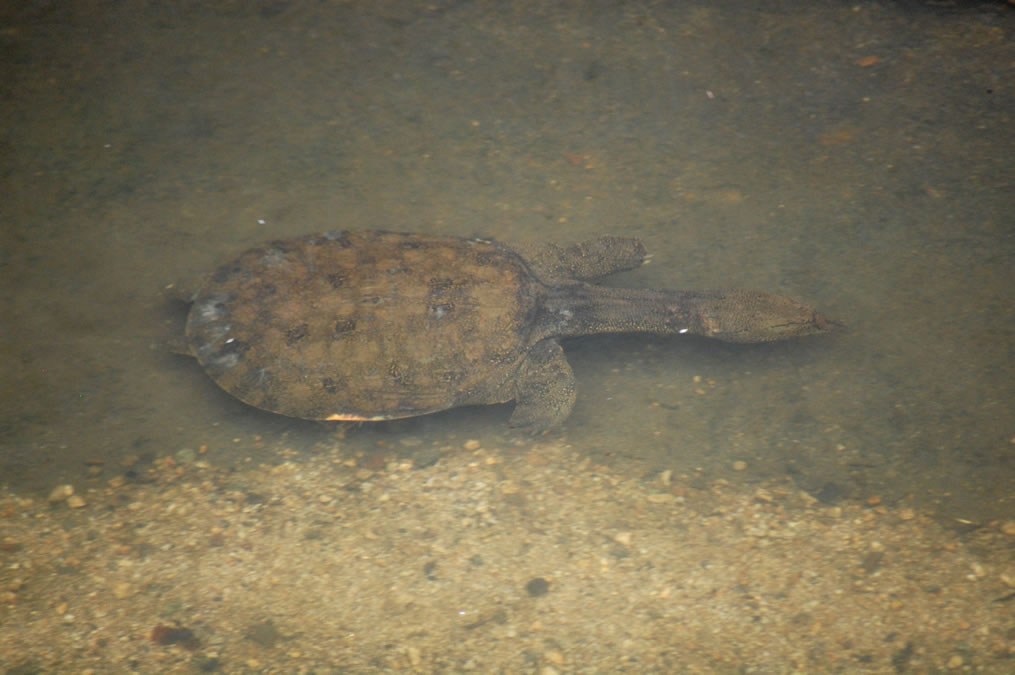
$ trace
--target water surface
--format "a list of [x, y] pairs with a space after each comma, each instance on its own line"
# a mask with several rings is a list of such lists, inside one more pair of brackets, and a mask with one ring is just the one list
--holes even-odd
[[986, 521], [1014, 512], [1015, 276], [1015, 134], [1015, 14], [1002, 3], [889, 3], [581, 2], [19, 3], [3, 15], [3, 77], [2, 390], [0, 482], [26, 492], [121, 473], [122, 466], [205, 446], [218, 464], [259, 459], [260, 441], [286, 438], [297, 456], [336, 441], [369, 454], [379, 447], [409, 456], [422, 444], [478, 437], [488, 444], [528, 446], [505, 426], [511, 406], [465, 409], [403, 422], [336, 429], [252, 410], [217, 389], [192, 360], [170, 353], [166, 338], [180, 330], [183, 310], [163, 297], [167, 284], [192, 285], [224, 258], [263, 240], [328, 229], [373, 228], [494, 237], [507, 242], [571, 241], [608, 233], [642, 238], [654, 255], [652, 264], [609, 281], [626, 286], [683, 288], [745, 286], [797, 296], [849, 324], [849, 332], [835, 337], [761, 346], [733, 346], [701, 340], [627, 336], [581, 338], [566, 345], [580, 388], [575, 413], [552, 436], [631, 475], [681, 474], [746, 482], [790, 474], [801, 488], [828, 502], [877, 499], [931, 509], [945, 518]]

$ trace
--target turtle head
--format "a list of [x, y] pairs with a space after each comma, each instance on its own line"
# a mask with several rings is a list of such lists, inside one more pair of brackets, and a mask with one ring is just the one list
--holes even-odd
[[826, 333], [843, 329], [845, 324], [819, 314], [815, 309], [793, 298], [759, 291], [737, 289], [724, 292], [710, 303], [711, 307], [703, 307], [701, 314], [707, 336], [729, 342], [742, 343], [760, 343]]

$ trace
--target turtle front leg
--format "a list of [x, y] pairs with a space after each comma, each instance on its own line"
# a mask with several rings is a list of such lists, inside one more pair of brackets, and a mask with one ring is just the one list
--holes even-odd
[[554, 339], [545, 339], [535, 345], [521, 366], [516, 384], [516, 406], [509, 422], [512, 427], [520, 427], [535, 434], [561, 423], [570, 414], [576, 399], [574, 374], [558, 341]]
[[648, 256], [643, 245], [638, 239], [609, 236], [604, 236], [565, 246], [550, 243], [537, 247], [518, 247], [528, 261], [534, 272], [543, 280], [550, 283], [576, 280], [593, 281], [617, 272], [636, 268], [643, 264]]

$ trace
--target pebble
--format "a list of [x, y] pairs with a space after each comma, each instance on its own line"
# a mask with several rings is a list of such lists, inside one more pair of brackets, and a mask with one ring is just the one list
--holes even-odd
[[474, 439], [469, 439], [463, 444], [463, 448], [467, 451], [471, 451], [470, 452], [478, 450], [481, 446], [481, 441]]
[[72, 495], [67, 498], [67, 505], [71, 508], [75, 509], [84, 507], [86, 503], [84, 499], [78, 495]]
[[916, 516], [915, 510], [911, 508], [902, 508], [899, 512], [899, 518], [904, 521], [913, 520]]
[[742, 471], [746, 470], [747, 466], [747, 462], [740, 460], [733, 462], [732, 467], [734, 471]]
[[49, 495], [48, 500], [49, 503], [57, 503], [66, 500], [74, 494], [74, 490], [73, 486], [68, 484], [69, 485], [61, 485], [54, 488]]
[[1007, 521], [1001, 524], [1000, 528], [1003, 533], [1010, 536], [1015, 536], [1015, 521]]
[[505, 495], [511, 495], [516, 494], [520, 491], [520, 487], [512, 481], [505, 481], [500, 488], [501, 493]]
[[175, 457], [176, 461], [182, 464], [192, 463], [196, 458], [197, 454], [195, 450], [191, 448], [182, 448], [175, 453]]
[[413, 466], [417, 469], [423, 469], [431, 466], [435, 464], [441, 459], [442, 455], [440, 448], [436, 447], [425, 447], [415, 452], [413, 459]]
[[546, 580], [540, 577], [537, 577], [530, 580], [526, 585], [526, 589], [529, 595], [536, 597], [544, 595], [549, 591], [550, 583]]

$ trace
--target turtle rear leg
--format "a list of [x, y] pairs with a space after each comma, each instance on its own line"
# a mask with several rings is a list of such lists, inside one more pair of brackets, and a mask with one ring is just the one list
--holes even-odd
[[547, 338], [535, 345], [522, 365], [516, 385], [516, 406], [509, 422], [511, 426], [522, 428], [533, 433], [538, 433], [550, 427], [560, 424], [570, 413], [576, 399], [574, 374], [558, 341]]
[[567, 246], [549, 244], [534, 248], [521, 248], [536, 274], [545, 281], [575, 280], [592, 281], [613, 273], [635, 268], [643, 264], [646, 258], [646, 250], [638, 239], [609, 236], [603, 236]]

